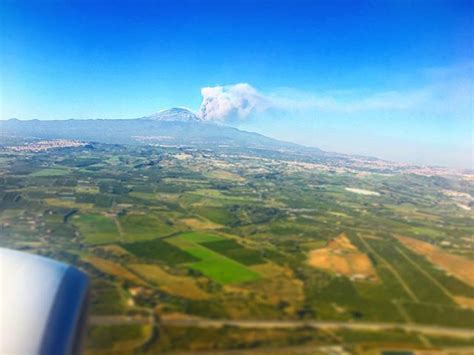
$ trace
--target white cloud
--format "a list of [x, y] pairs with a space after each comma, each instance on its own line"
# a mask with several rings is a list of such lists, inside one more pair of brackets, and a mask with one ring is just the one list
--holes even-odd
[[424, 90], [403, 93], [392, 91], [373, 94], [353, 99], [349, 99], [339, 96], [317, 95], [294, 91], [290, 94], [267, 94], [259, 92], [247, 82], [233, 85], [209, 87], [201, 88], [202, 100], [198, 115], [205, 121], [223, 121], [247, 118], [255, 114], [269, 109], [283, 111], [299, 111], [304, 110], [348, 113], [378, 110], [406, 110], [420, 105], [429, 93]]
[[428, 93], [423, 90], [403, 93], [395, 91], [390, 91], [365, 95], [360, 95], [355, 98], [338, 95], [331, 96], [323, 94], [319, 95], [309, 94], [302, 94], [298, 97], [272, 96], [270, 106], [278, 109], [289, 110], [312, 110], [328, 112], [350, 113], [367, 111], [386, 110], [406, 110], [418, 106], [425, 98]]
[[429, 80], [418, 88], [407, 90], [395, 90], [375, 92], [368, 92], [364, 90], [340, 90], [327, 93], [311, 93], [299, 91], [293, 89], [270, 93], [261, 92], [247, 83], [240, 83], [232, 85], [210, 87], [206, 87], [201, 90], [202, 98], [199, 114], [203, 120], [214, 121], [242, 120], [254, 116], [267, 110], [274, 110], [284, 112], [306, 111], [313, 113], [339, 113], [346, 114], [370, 112], [392, 112], [423, 113], [420, 117], [432, 114], [443, 114], [447, 117], [472, 118], [472, 106], [474, 91], [474, 85], [471, 76], [460, 74], [472, 73], [472, 66], [446, 70], [436, 69], [430, 69]]

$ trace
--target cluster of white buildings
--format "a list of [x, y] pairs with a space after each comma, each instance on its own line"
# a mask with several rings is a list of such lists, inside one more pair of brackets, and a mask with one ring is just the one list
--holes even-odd
[[19, 146], [13, 146], [7, 147], [11, 150], [18, 152], [39, 152], [46, 151], [50, 149], [61, 148], [74, 147], [78, 147], [86, 145], [86, 143], [75, 140], [60, 139], [56, 140], [50, 140], [40, 141], [29, 143]]

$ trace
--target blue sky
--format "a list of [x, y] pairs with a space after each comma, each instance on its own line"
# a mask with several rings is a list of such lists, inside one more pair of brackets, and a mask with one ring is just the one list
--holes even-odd
[[[168, 107], [183, 106], [199, 111], [202, 94], [216, 96], [212, 119], [276, 137], [339, 152], [367, 154], [394, 160], [472, 168], [474, 41], [474, 2], [446, 0], [394, 1], [134, 1], [6, 1], [0, 1], [0, 105], [1, 119], [131, 118], [143, 116]], [[237, 106], [246, 103], [245, 111]]]

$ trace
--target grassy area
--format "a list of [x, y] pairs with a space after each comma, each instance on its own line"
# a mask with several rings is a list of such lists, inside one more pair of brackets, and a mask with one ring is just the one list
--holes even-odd
[[173, 275], [167, 272], [161, 267], [157, 265], [143, 264], [131, 264], [131, 269], [148, 281], [160, 287], [160, 289], [169, 294], [184, 298], [198, 300], [204, 300], [209, 298], [210, 295], [197, 286], [196, 279], [188, 276], [181, 276]]
[[142, 342], [149, 332], [149, 326], [134, 324], [128, 325], [97, 325], [89, 327], [87, 334], [87, 347], [94, 349], [124, 350], [128, 347], [133, 349], [133, 345], [138, 345]]
[[129, 242], [153, 239], [171, 234], [178, 230], [169, 222], [164, 221], [156, 216], [152, 215], [138, 214], [128, 214], [124, 216], [120, 216], [119, 222], [122, 227], [124, 236], [124, 241]]
[[100, 280], [94, 279], [93, 278], [91, 288], [90, 301], [89, 305], [90, 309], [90, 314], [103, 315], [110, 315], [123, 314], [127, 311], [126, 300], [122, 292], [116, 284]]
[[457, 307], [450, 307], [437, 305], [410, 303], [406, 302], [404, 306], [407, 310], [414, 321], [419, 323], [450, 326], [453, 327], [463, 327], [472, 329], [474, 326], [474, 310], [464, 309]]
[[205, 232], [186, 232], [188, 233], [183, 233], [179, 235], [180, 239], [181, 239], [194, 243], [198, 243], [200, 244], [210, 242], [215, 242], [227, 240], [226, 238], [219, 235], [209, 233]]
[[126, 280], [134, 284], [141, 285], [145, 285], [142, 279], [141, 279], [121, 265], [115, 262], [109, 261], [109, 260], [93, 256], [88, 256], [83, 258], [83, 260], [94, 266], [97, 269], [105, 273], [113, 276], [121, 280]]
[[87, 244], [96, 244], [113, 243], [121, 240], [115, 221], [111, 218], [103, 215], [97, 215], [90, 214], [86, 215], [80, 215], [76, 218], [72, 218], [72, 222], [78, 227], [81, 234], [84, 238]]
[[196, 212], [203, 217], [215, 223], [225, 225], [237, 225], [240, 221], [239, 217], [234, 213], [226, 209], [221, 207], [207, 206], [200, 206], [195, 208]]
[[70, 170], [63, 168], [46, 168], [34, 172], [29, 176], [34, 177], [51, 177], [62, 176], [66, 175], [70, 173]]
[[[312, 270], [308, 270], [304, 286], [305, 288], [306, 300], [312, 312], [307, 312], [311, 317], [315, 317], [322, 319], [357, 320], [362, 321], [405, 322], [404, 318], [390, 298], [381, 297], [379, 293], [386, 294], [379, 288], [384, 286], [360, 282], [356, 283], [345, 277], [337, 277], [318, 271]], [[368, 287], [374, 288], [371, 293], [365, 293], [360, 291], [360, 287]]]
[[191, 267], [201, 272], [208, 277], [222, 284], [239, 283], [241, 282], [252, 281], [261, 277], [258, 273], [237, 262], [207, 248], [198, 243], [221, 241], [225, 238], [214, 235], [194, 232], [196, 233], [187, 233], [168, 239], [167, 241], [201, 260], [190, 264]]
[[277, 349], [293, 345], [322, 345], [331, 343], [331, 336], [322, 331], [310, 328], [302, 328], [291, 330], [281, 329], [243, 329], [234, 327], [212, 328], [178, 327], [162, 327], [160, 337], [146, 349], [151, 353], [160, 353], [169, 351], [174, 349], [185, 350], [192, 352], [202, 351], [207, 352], [214, 350], [246, 350], [250, 353], [254, 353], [258, 354], [258, 348], [262, 348], [267, 347]]
[[385, 344], [389, 344], [400, 343], [413, 346], [418, 346], [423, 345], [417, 334], [404, 332], [405, 331], [395, 330], [387, 330], [382, 333], [377, 331], [365, 331], [343, 330], [337, 331], [337, 335], [341, 337], [347, 343], [353, 344], [362, 343], [366, 344], [369, 343], [381, 345]]
[[372, 239], [367, 241], [372, 248], [383, 258], [391, 264], [393, 268], [397, 271], [406, 284], [412, 291], [420, 302], [426, 302], [450, 305], [454, 305], [454, 301], [442, 291], [438, 285], [437, 285], [424, 274], [408, 262], [398, 250], [401, 246], [395, 240], [391, 240], [391, 243], [381, 240], [376, 240]]
[[234, 260], [238, 262], [248, 266], [261, 264], [265, 262], [261, 257], [258, 251], [245, 248], [233, 240], [227, 239], [229, 240], [222, 240], [206, 242], [201, 243], [201, 245], [216, 252]]

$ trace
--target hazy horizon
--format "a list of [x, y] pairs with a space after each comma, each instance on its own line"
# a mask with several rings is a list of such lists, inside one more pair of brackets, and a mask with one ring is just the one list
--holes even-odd
[[[460, 169], [472, 169], [473, 166], [465, 166], [462, 162], [449, 160], [446, 165], [435, 160], [431, 161], [420, 160], [417, 154], [413, 155], [411, 151], [406, 151], [406, 158], [402, 160], [399, 156], [382, 152], [377, 154], [373, 153], [377, 143], [364, 141], [364, 143], [359, 145], [355, 144], [350, 147], [338, 146], [334, 144], [331, 137], [319, 137], [317, 144], [313, 143], [311, 137], [306, 134], [296, 137], [276, 131], [271, 131], [255, 126], [248, 126], [244, 124], [240, 124], [234, 127], [247, 131], [258, 133], [268, 137], [288, 142], [299, 144], [310, 147], [316, 147], [328, 152], [332, 152], [344, 154], [351, 154], [376, 157], [377, 158], [402, 163], [422, 165], [437, 166]], [[103, 118], [99, 117], [93, 118], [80, 118], [44, 119], [40, 118], [24, 119], [14, 117], [9, 119], [16, 119], [22, 121], [36, 120], [45, 121], [85, 120], [112, 120], [115, 118]], [[345, 132], [341, 131], [337, 133], [338, 137], [350, 138], [350, 132]], [[467, 151], [458, 153], [458, 157], [469, 156], [471, 152]], [[139, 117], [120, 118], [123, 119], [136, 119], [152, 115], [153, 113], [145, 114]], [[424, 146], [418, 142], [411, 142], [418, 145], [419, 149], [429, 149], [429, 147]], [[443, 154], [447, 155], [449, 159], [449, 153], [443, 152], [443, 147], [437, 152], [438, 156]], [[195, 113], [198, 111], [185, 107], [177, 107], [186, 109]], [[402, 148], [404, 142], [398, 142]], [[167, 110], [164, 109], [156, 112]]]
[[474, 58], [472, 48], [474, 32], [470, 25], [474, 20], [473, 3], [460, 1], [367, 3], [298, 1], [291, 5], [276, 1], [264, 2], [240, 1], [227, 5], [212, 1], [177, 3], [166, 1], [133, 3], [123, 0], [118, 7], [106, 0], [92, 3], [80, 2], [4, 2], [0, 5], [3, 19], [1, 69], [0, 119], [48, 119], [137, 118], [171, 107], [189, 107], [209, 121], [216, 121], [276, 138], [338, 152], [364, 154], [397, 161], [473, 169], [472, 140], [473, 130]]
[[472, 354], [474, 342], [474, 0], [4, 0], [0, 4], [0, 250], [8, 260], [0, 256], [0, 297], [0, 332], [0, 354], [83, 352], [87, 354], [399, 354]]

